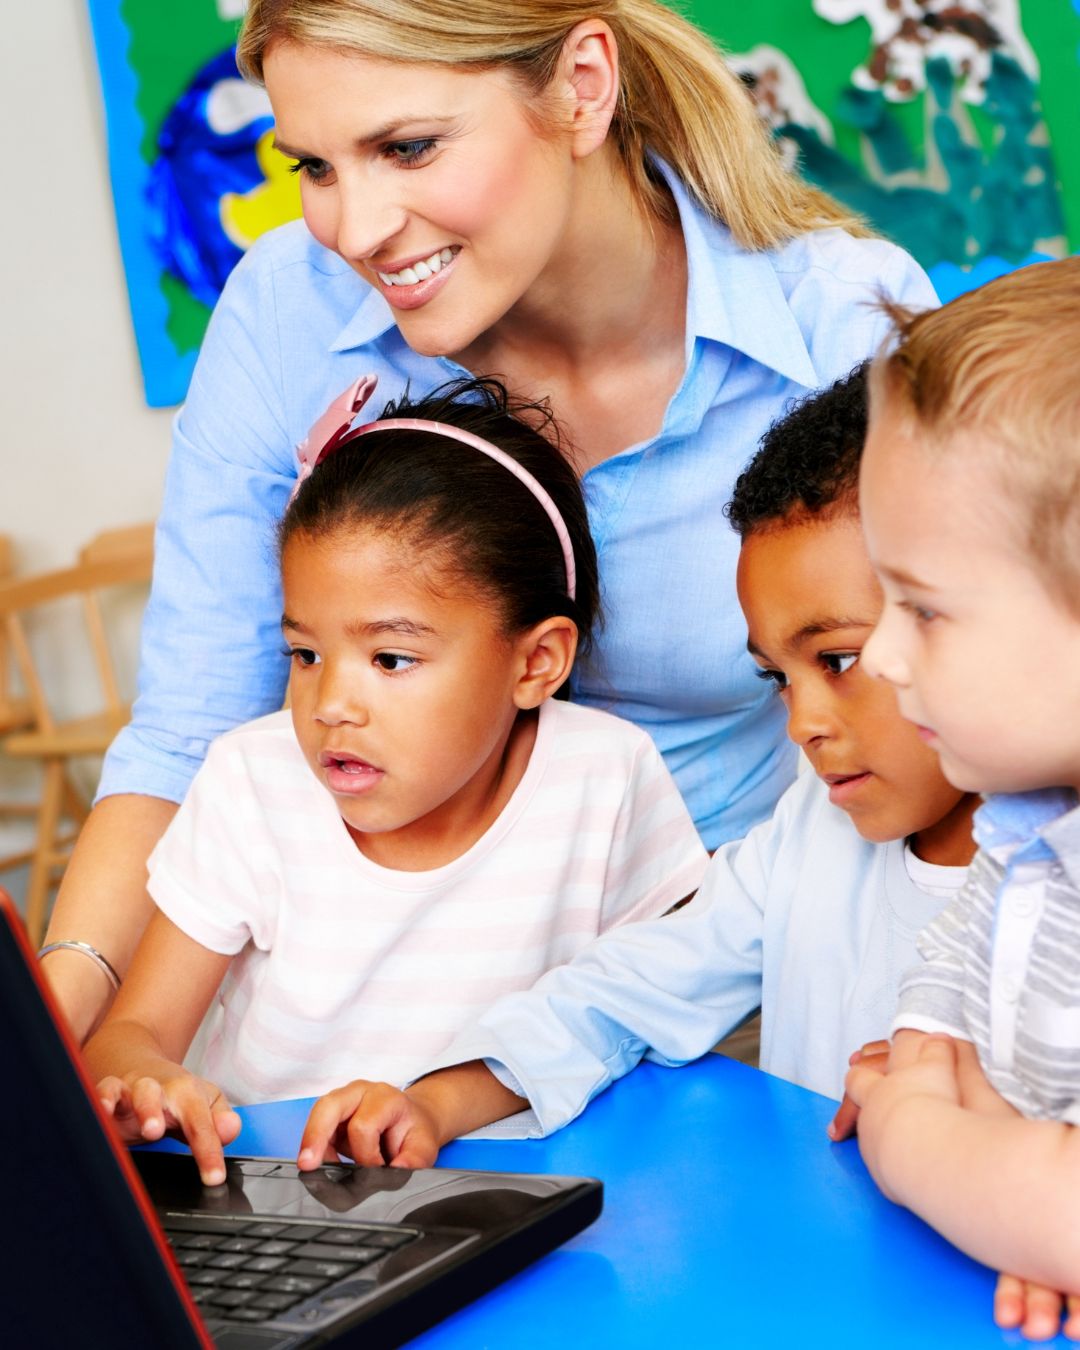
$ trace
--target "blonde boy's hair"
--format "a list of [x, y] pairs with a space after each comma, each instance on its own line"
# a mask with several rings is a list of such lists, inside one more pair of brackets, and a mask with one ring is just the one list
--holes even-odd
[[727, 66], [719, 49], [694, 25], [655, 0], [401, 0], [250, 0], [237, 48], [239, 69], [251, 80], [262, 82], [264, 57], [275, 42], [289, 42], [391, 61], [446, 64], [479, 70], [503, 67], [516, 72], [527, 95], [538, 99], [553, 76], [565, 39], [577, 24], [591, 17], [605, 21], [615, 34], [620, 58], [620, 95], [610, 134], [634, 193], [649, 214], [671, 222], [675, 211], [648, 164], [649, 151], [664, 158], [710, 214], [726, 223], [737, 243], [750, 250], [768, 249], [818, 227], [841, 226], [856, 234], [869, 233], [860, 218], [785, 168], [741, 81]]
[[910, 423], [934, 453], [947, 453], [957, 433], [985, 438], [985, 455], [993, 461], [1017, 518], [1023, 540], [1044, 579], [1070, 610], [1080, 616], [1080, 256], [1022, 268], [963, 296], [941, 308], [916, 314], [885, 301], [895, 327], [894, 339], [875, 360], [871, 373], [871, 418], [884, 406]]

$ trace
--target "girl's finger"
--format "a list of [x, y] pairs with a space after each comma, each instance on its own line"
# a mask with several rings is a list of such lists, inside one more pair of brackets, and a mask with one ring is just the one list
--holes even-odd
[[328, 1148], [332, 1147], [340, 1125], [352, 1116], [362, 1100], [367, 1084], [359, 1080], [344, 1088], [336, 1090], [318, 1099], [312, 1108], [303, 1132], [298, 1153], [298, 1166], [303, 1170], [309, 1170], [320, 1165], [326, 1157]]
[[135, 1080], [130, 1089], [132, 1110], [139, 1126], [142, 1137], [150, 1142], [161, 1138], [165, 1132], [167, 1123], [163, 1090], [160, 1083], [155, 1079], [148, 1076]]

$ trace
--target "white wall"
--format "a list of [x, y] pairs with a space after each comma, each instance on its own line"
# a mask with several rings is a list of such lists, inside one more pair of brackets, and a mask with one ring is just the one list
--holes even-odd
[[[13, 537], [19, 566], [28, 571], [67, 564], [80, 544], [104, 527], [152, 518], [158, 510], [169, 441], [171, 412], [144, 406], [108, 179], [101, 97], [85, 0], [7, 0], [0, 53], [0, 124], [4, 129], [5, 182], [0, 199], [0, 281], [4, 319], [0, 331], [0, 391], [4, 411], [0, 488], [0, 530]], [[33, 782], [0, 757], [0, 798], [33, 791]], [[135, 638], [133, 623], [123, 630], [122, 665], [133, 669]], [[79, 671], [63, 669], [56, 673], [71, 686]]]
[[0, 119], [9, 151], [1, 223], [4, 316], [0, 376], [5, 411], [4, 484], [0, 491], [0, 528], [14, 536], [21, 563], [34, 569], [68, 561], [76, 547], [98, 529], [152, 516], [158, 508], [169, 437], [170, 411], [149, 409], [144, 405], [109, 188], [100, 91], [84, 0], [23, 0], [7, 9], [0, 53]]

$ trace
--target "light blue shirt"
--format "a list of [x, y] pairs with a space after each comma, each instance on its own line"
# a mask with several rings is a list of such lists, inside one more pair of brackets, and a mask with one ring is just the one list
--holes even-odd
[[482, 1058], [506, 1085], [528, 1099], [534, 1116], [513, 1118], [499, 1133], [546, 1134], [575, 1118], [591, 1099], [645, 1058], [671, 1067], [698, 1058], [761, 1005], [761, 1068], [830, 1097], [840, 1097], [850, 1052], [888, 1034], [902, 974], [916, 954], [916, 936], [963, 883], [965, 869], [920, 864], [921, 885], [909, 876], [903, 840], [875, 844], [860, 837], [846, 813], [829, 802], [827, 785], [807, 771], [783, 795], [772, 818], [714, 854], [694, 900], [664, 918], [622, 925], [597, 939], [567, 963], [546, 973], [532, 988], [499, 998], [428, 1066], [428, 1071]]
[[[837, 229], [814, 232], [771, 252], [747, 253], [669, 177], [681, 215], [689, 266], [685, 372], [657, 436], [589, 469], [583, 481], [599, 560], [606, 622], [592, 668], [575, 672], [575, 699], [623, 715], [646, 729], [661, 749], [708, 847], [740, 835], [769, 812], [794, 773], [794, 752], [783, 735], [783, 709], [755, 677], [733, 582], [739, 541], [722, 514], [736, 476], [788, 402], [832, 381], [874, 350], [887, 325], [872, 303], [879, 292], [919, 308], [937, 303], [929, 281], [908, 255], [884, 241], [856, 240]], [[264, 237], [236, 267], [211, 321], [185, 406], [178, 415], [156, 545], [155, 579], [144, 625], [139, 691], [131, 725], [120, 734], [106, 761], [98, 796], [130, 791], [180, 801], [215, 735], [281, 705], [288, 673], [279, 632], [281, 600], [273, 532], [296, 476], [295, 447], [335, 396], [364, 371], [378, 374], [375, 408], [410, 384], [419, 393], [464, 372], [452, 359], [419, 356], [406, 345], [382, 296], [296, 222]]]

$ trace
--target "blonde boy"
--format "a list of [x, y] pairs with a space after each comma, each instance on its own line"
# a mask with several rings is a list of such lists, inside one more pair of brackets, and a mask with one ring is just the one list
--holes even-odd
[[[1035, 1337], [1055, 1334], [1064, 1295], [1080, 1289], [1080, 877], [1080, 258], [1023, 269], [936, 311], [913, 317], [896, 311], [897, 342], [872, 368], [870, 432], [860, 474], [860, 505], [869, 554], [886, 592], [885, 611], [863, 654], [864, 667], [895, 685], [902, 712], [938, 752], [945, 775], [958, 787], [989, 797], [975, 818], [979, 850], [965, 889], [919, 939], [924, 962], [905, 978], [887, 1076], [870, 1064], [855, 1065], [847, 1089], [862, 1111], [858, 1129], [863, 1156], [881, 1188], [979, 1260], [1015, 1275], [999, 1284], [996, 1318]], [[1070, 1298], [1066, 1334], [1080, 1336], [1080, 1314]]]

